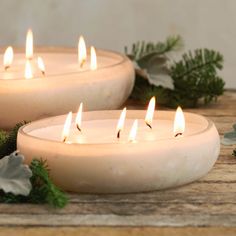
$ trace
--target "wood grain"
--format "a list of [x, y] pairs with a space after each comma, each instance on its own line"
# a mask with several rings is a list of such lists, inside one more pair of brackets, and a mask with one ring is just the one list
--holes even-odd
[[[44, 205], [16, 204], [0, 204], [0, 235], [13, 235], [17, 232], [18, 236], [25, 235], [86, 235], [147, 235], [151, 234], [166, 235], [236, 235], [236, 159], [232, 155], [233, 146], [222, 146], [220, 155], [213, 169], [203, 178], [198, 181], [182, 187], [160, 191], [134, 194], [112, 194], [104, 195], [78, 194], [68, 193], [70, 200], [70, 204], [63, 209], [57, 210]], [[220, 135], [232, 129], [232, 124], [236, 122], [236, 92], [228, 91], [224, 96], [220, 98], [219, 103], [196, 109], [189, 109], [189, 111], [207, 116], [210, 119], [215, 123]], [[129, 101], [127, 105], [129, 109], [141, 109], [145, 106], [136, 105], [133, 101]]]
[[24, 236], [56, 236], [103, 236], [107, 235], [116, 236], [144, 236], [148, 235], [169, 236], [203, 236], [235, 236], [236, 230], [232, 228], [224, 227], [213, 227], [209, 228], [201, 227], [195, 228], [197, 227], [183, 227], [185, 228], [174, 227], [170, 228], [164, 227], [157, 228], [157, 227], [100, 227], [36, 227], [38, 228], [32, 227], [20, 227], [14, 228], [4, 227], [0, 227], [0, 236], [7, 236], [11, 235]]

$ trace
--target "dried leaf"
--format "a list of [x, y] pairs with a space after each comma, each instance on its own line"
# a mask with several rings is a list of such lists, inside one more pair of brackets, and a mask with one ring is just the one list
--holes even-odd
[[232, 145], [236, 144], [236, 133], [234, 130], [233, 132], [229, 132], [225, 134], [221, 141], [222, 144], [225, 145]]
[[156, 86], [162, 86], [163, 88], [167, 88], [173, 90], [174, 88], [174, 84], [172, 78], [167, 74], [157, 74], [159, 75], [153, 74], [148, 74], [147, 78], [148, 78], [149, 83]]
[[30, 192], [32, 187], [31, 185], [30, 178], [32, 175], [32, 173], [28, 166], [27, 166], [23, 164], [24, 156], [19, 154], [18, 152], [14, 152], [8, 156], [6, 156], [0, 160], [0, 189], [1, 189], [6, 193], [12, 193], [16, 195], [22, 195], [27, 196]]

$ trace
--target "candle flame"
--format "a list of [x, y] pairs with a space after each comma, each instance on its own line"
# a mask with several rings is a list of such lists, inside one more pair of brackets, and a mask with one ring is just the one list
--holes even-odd
[[121, 113], [117, 126], [117, 138], [120, 138], [120, 133], [123, 129], [124, 128], [124, 124], [126, 116], [126, 110], [128, 109], [124, 108]]
[[30, 62], [29, 60], [26, 60], [25, 69], [25, 79], [29, 79], [33, 78], [33, 75]]
[[27, 32], [26, 41], [26, 59], [31, 60], [33, 57], [33, 34], [31, 29], [30, 28]]
[[38, 67], [41, 71], [44, 76], [45, 74], [45, 65], [42, 58], [40, 57], [38, 57], [37, 60]]
[[90, 52], [91, 56], [90, 69], [92, 70], [96, 70], [97, 68], [97, 58], [95, 49], [92, 45]]
[[10, 45], [9, 48], [8, 46], [4, 54], [3, 63], [3, 64], [6, 71], [11, 65], [13, 61], [14, 53], [13, 54], [13, 49]]
[[81, 69], [86, 61], [87, 55], [86, 46], [83, 36], [80, 36], [78, 44], [78, 60], [79, 66]]
[[181, 108], [182, 107], [178, 107], [175, 114], [174, 125], [174, 137], [181, 136], [182, 136], [185, 130], [185, 119], [184, 114]]
[[66, 142], [67, 138], [68, 139], [70, 131], [70, 127], [72, 122], [72, 112], [69, 112], [66, 118], [63, 129], [62, 136], [62, 142]]
[[77, 113], [76, 120], [76, 126], [79, 131], [81, 131], [82, 119], [82, 113], [83, 107], [83, 103], [80, 103], [80, 105]]
[[146, 115], [145, 120], [147, 126], [152, 129], [152, 123], [154, 114], [156, 101], [155, 97], [152, 97], [150, 100], [147, 111]]
[[129, 138], [129, 142], [135, 142], [137, 132], [138, 126], [138, 120], [136, 119], [133, 124], [130, 131]]

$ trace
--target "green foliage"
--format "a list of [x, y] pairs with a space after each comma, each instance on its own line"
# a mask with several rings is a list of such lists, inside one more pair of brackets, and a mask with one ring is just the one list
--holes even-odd
[[[53, 207], [62, 208], [67, 204], [68, 200], [64, 192], [58, 189], [53, 183], [49, 177], [49, 171], [45, 161], [41, 160], [33, 159], [30, 165], [30, 168], [32, 172], [32, 176], [30, 180], [32, 185], [32, 190], [28, 196], [16, 195], [7, 192], [7, 194], [0, 190], [0, 202], [11, 203], [36, 203], [34, 204], [46, 203]], [[8, 133], [4, 131], [0, 130], [0, 158], [10, 154], [11, 153], [16, 150], [16, 142], [18, 129], [27, 122], [23, 122], [18, 124]]]
[[236, 149], [233, 150], [233, 154], [236, 158]]
[[131, 95], [131, 98], [137, 100], [143, 104], [145, 104], [149, 101], [151, 97], [156, 96], [158, 99], [158, 105], [164, 105], [169, 104], [170, 100], [170, 96], [171, 90], [167, 89], [163, 89], [162, 87], [149, 84], [148, 80], [139, 75], [136, 75], [136, 79], [134, 88]]
[[[152, 43], [139, 42], [134, 44], [130, 53], [126, 50], [127, 55], [140, 67], [136, 72], [136, 82], [131, 97], [145, 103], [147, 103], [151, 96], [156, 96], [158, 100], [158, 103], [166, 106], [175, 107], [178, 105], [185, 107], [195, 107], [202, 101], [206, 104], [216, 100], [218, 96], [224, 92], [224, 81], [218, 75], [218, 71], [223, 68], [223, 57], [220, 53], [213, 50], [205, 49], [197, 49], [184, 54], [179, 61], [171, 61], [166, 54], [182, 48], [183, 44], [183, 40], [178, 36], [167, 37], [166, 42]], [[163, 78], [168, 79], [168, 74], [170, 77], [172, 82], [173, 80], [174, 90], [167, 86], [169, 83], [163, 83]], [[162, 83], [157, 82], [162, 78]], [[154, 78], [155, 80], [150, 81], [150, 78]]]
[[9, 203], [30, 203], [39, 204], [46, 203], [53, 207], [60, 208], [64, 207], [67, 204], [68, 200], [65, 194], [61, 191], [53, 184], [48, 175], [48, 171], [47, 166], [45, 161], [35, 159], [30, 163], [30, 168], [32, 172], [32, 176], [30, 180], [32, 185], [32, 189], [29, 195], [28, 196], [16, 195], [15, 195], [11, 193], [7, 193], [7, 194], [2, 191], [0, 191], [0, 202]]
[[172, 51], [176, 51], [182, 48], [183, 46], [183, 41], [181, 37], [182, 36], [177, 35], [177, 36], [168, 36], [164, 42], [159, 42], [155, 43], [151, 42], [146, 43], [145, 41], [139, 42], [141, 41], [135, 42], [132, 46], [131, 52], [128, 52], [128, 48], [126, 46], [125, 48], [125, 52], [129, 58], [137, 62], [138, 63], [143, 60], [148, 60], [154, 56], [158, 55], [162, 55]]
[[203, 99], [204, 103], [207, 104], [213, 100], [223, 93], [224, 89], [224, 81], [216, 73], [223, 68], [223, 57], [220, 53], [213, 50], [203, 49], [198, 49], [193, 52], [189, 51], [190, 52], [184, 54], [179, 62], [175, 62], [171, 67], [171, 77], [174, 79], [175, 93], [179, 96], [175, 97], [177, 106], [180, 103], [184, 103], [184, 100], [188, 101], [192, 101], [194, 106], [198, 103], [199, 99]]
[[33, 187], [29, 197], [34, 203], [40, 203], [44, 202], [54, 207], [58, 207], [61, 208], [65, 206], [67, 204], [68, 200], [65, 194], [55, 186], [49, 177], [49, 172], [48, 167], [46, 163], [46, 161], [34, 159], [31, 163], [30, 166], [30, 170], [31, 168], [33, 174], [31, 178], [31, 182]]
[[0, 159], [7, 155], [8, 155], [16, 150], [16, 143], [17, 135], [19, 128], [27, 123], [25, 120], [24, 122], [23, 122], [16, 124], [14, 128], [8, 133], [2, 130], [0, 130]]

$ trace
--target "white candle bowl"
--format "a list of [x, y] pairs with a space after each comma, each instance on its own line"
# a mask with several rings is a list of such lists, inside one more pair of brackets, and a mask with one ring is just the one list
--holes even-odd
[[[8, 129], [14, 126], [15, 124], [24, 120], [31, 121], [42, 118], [52, 116], [63, 114], [70, 110], [76, 113], [80, 101], [84, 103], [86, 110], [93, 110], [116, 109], [122, 105], [131, 93], [134, 82], [134, 69], [131, 61], [125, 56], [111, 51], [97, 50], [97, 55], [98, 67], [95, 71], [90, 70], [89, 58], [83, 68], [79, 68], [75, 50], [67, 49], [48, 49], [38, 50], [31, 63], [34, 76], [32, 79], [24, 79], [25, 59], [25, 54], [16, 52], [12, 66], [5, 72], [3, 66], [0, 70], [0, 108], [1, 112], [0, 121], [0, 127]], [[37, 67], [37, 56], [43, 57], [46, 68], [46, 73], [44, 77]]]
[[[143, 120], [145, 116], [145, 111], [127, 111], [126, 129], [129, 130], [131, 123], [134, 119], [139, 119], [139, 128], [137, 132], [137, 141], [133, 143], [127, 142], [127, 131], [121, 133], [122, 139], [117, 141], [116, 137], [115, 128], [110, 128], [116, 123], [121, 111], [95, 111], [83, 113], [83, 130], [86, 136], [86, 128], [89, 136], [79, 143], [64, 143], [60, 141], [61, 138], [60, 134], [65, 121], [66, 115], [49, 118], [30, 123], [21, 128], [18, 133], [17, 144], [18, 149], [25, 157], [26, 163], [30, 163], [32, 159], [36, 157], [46, 159], [49, 166], [51, 176], [54, 182], [60, 187], [65, 190], [76, 192], [95, 193], [121, 193], [149, 191], [163, 189], [178, 186], [192, 182], [206, 175], [213, 166], [217, 159], [220, 149], [219, 135], [213, 122], [199, 115], [191, 113], [185, 113], [186, 125], [186, 131], [183, 136], [174, 138], [172, 131], [172, 124], [174, 117], [174, 112], [170, 111], [156, 111], [155, 118], [153, 125], [153, 131], [146, 127]], [[108, 127], [103, 129], [100, 124], [106, 124], [106, 120]], [[94, 132], [94, 138], [91, 138], [92, 129]], [[72, 128], [72, 136], [76, 129]]]

